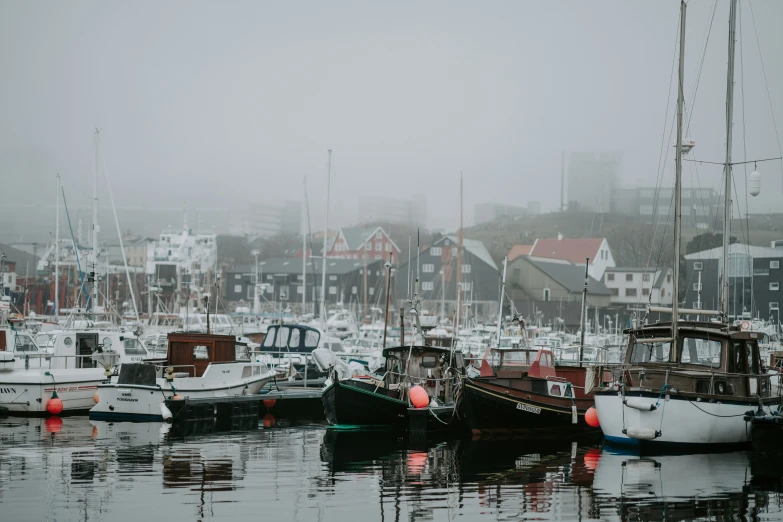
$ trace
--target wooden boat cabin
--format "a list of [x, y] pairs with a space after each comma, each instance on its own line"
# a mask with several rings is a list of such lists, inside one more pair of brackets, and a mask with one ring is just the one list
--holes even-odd
[[431, 398], [435, 398], [440, 404], [451, 402], [456, 384], [456, 373], [464, 373], [464, 365], [462, 355], [447, 348], [431, 346], [402, 346], [384, 349], [382, 354], [385, 359], [385, 367], [381, 371], [384, 379], [375, 383], [380, 387], [390, 391], [400, 390], [401, 385], [408, 384], [412, 387], [418, 385], [423, 387]]
[[715, 323], [693, 322], [680, 322], [678, 330], [678, 345], [676, 350], [672, 350], [671, 323], [661, 323], [625, 331], [631, 335], [625, 361], [626, 367], [621, 377], [627, 386], [661, 390], [664, 386], [674, 392], [713, 396], [715, 400], [748, 397], [771, 397], [770, 377], [762, 368], [758, 343], [762, 336], [760, 332], [741, 331], [737, 328]]
[[[522, 348], [516, 349], [490, 348], [482, 361], [480, 369], [480, 380], [488, 379], [498, 385], [539, 394], [565, 397], [584, 398], [589, 396], [584, 392], [586, 368], [576, 366], [564, 367], [555, 365], [555, 358], [553, 352], [546, 348]], [[607, 374], [603, 377], [607, 382], [611, 379], [611, 375]]]
[[209, 364], [222, 363], [231, 363], [239, 361], [250, 361], [250, 355], [247, 345], [237, 342], [236, 337], [232, 335], [205, 334], [186, 332], [168, 333], [168, 347], [167, 362], [169, 366], [173, 367], [178, 377], [201, 377]]

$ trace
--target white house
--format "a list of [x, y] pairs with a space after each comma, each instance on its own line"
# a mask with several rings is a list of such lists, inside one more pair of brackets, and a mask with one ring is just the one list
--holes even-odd
[[653, 305], [668, 306], [672, 305], [673, 283], [671, 269], [651, 269], [628, 267], [612, 267], [605, 270], [603, 282], [611, 292], [610, 303], [620, 305], [624, 305], [628, 308], [644, 308], [648, 303]]

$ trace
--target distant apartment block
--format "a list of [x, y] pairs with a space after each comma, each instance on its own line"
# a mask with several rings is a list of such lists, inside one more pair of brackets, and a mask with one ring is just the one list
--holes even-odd
[[568, 208], [575, 211], [610, 212], [612, 194], [617, 184], [622, 157], [621, 153], [609, 152], [602, 153], [572, 153], [570, 157], [567, 175], [567, 190]]
[[[615, 189], [612, 194], [612, 211], [629, 215], [637, 216], [649, 222], [673, 220], [673, 188], [638, 187], [632, 188]], [[722, 215], [722, 206], [719, 196], [716, 191], [710, 188], [692, 188], [683, 188], [682, 195], [682, 216], [684, 225], [702, 229], [710, 228], [713, 224], [716, 215]]]
[[283, 234], [288, 235], [301, 234], [302, 212], [302, 204], [298, 201], [289, 201], [278, 205], [271, 204], [256, 205], [234, 210], [230, 213], [230, 220], [229, 231], [231, 235], [247, 237], [251, 239], [272, 237]]
[[527, 209], [523, 207], [496, 203], [481, 203], [475, 205], [474, 214], [474, 219], [476, 224], [487, 223], [503, 217], [509, 217], [524, 216], [528, 214]]
[[407, 225], [426, 225], [426, 197], [421, 194], [409, 200], [395, 199], [382, 196], [370, 196], [358, 198], [358, 223], [391, 223]]

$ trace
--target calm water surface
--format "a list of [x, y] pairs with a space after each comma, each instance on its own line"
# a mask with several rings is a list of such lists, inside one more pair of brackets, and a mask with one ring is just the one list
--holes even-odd
[[134, 520], [317, 520], [321, 521], [474, 520], [783, 520], [780, 461], [746, 452], [677, 456], [638, 457], [616, 453], [593, 443], [512, 441], [451, 441], [416, 444], [377, 432], [336, 431], [321, 424], [278, 426], [216, 435], [182, 436], [169, 432], [167, 425], [91, 422], [85, 418], [45, 419], [0, 419], [0, 520]]

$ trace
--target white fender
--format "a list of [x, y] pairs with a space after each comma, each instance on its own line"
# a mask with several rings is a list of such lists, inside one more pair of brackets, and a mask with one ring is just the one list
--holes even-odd
[[160, 410], [164, 421], [168, 422], [172, 419], [173, 415], [172, 413], [167, 407], [164, 402], [160, 402]]
[[654, 411], [658, 408], [655, 404], [649, 403], [639, 399], [632, 398], [628, 398], [623, 401], [624, 405], [630, 408], [636, 409], [642, 411]]
[[653, 429], [647, 428], [629, 428], [626, 430], [626, 435], [630, 438], [641, 440], [653, 440], [660, 436], [660, 433]]

